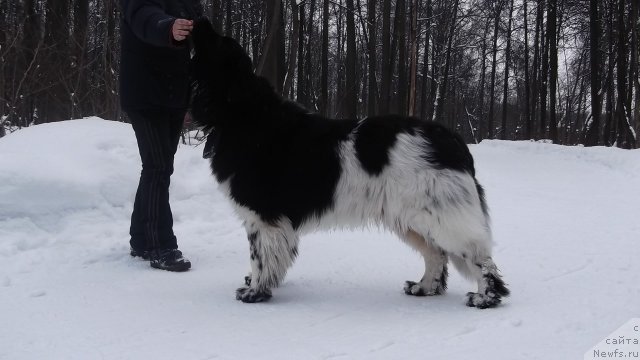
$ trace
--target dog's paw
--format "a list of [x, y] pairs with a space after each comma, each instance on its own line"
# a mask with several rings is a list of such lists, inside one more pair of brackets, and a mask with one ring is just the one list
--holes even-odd
[[440, 295], [445, 291], [438, 287], [436, 289], [432, 289], [428, 290], [419, 283], [411, 281], [406, 281], [404, 286], [404, 290], [405, 294], [413, 296], [431, 296]]
[[481, 309], [491, 308], [495, 307], [501, 303], [501, 298], [498, 296], [494, 296], [470, 292], [467, 295], [467, 300], [466, 305], [470, 307], [475, 307]]
[[404, 290], [405, 294], [415, 296], [426, 296], [426, 291], [425, 293], [424, 288], [417, 283], [412, 281], [406, 281], [404, 286]]
[[239, 300], [245, 303], [250, 303], [263, 302], [269, 300], [272, 296], [271, 290], [268, 289], [260, 291], [256, 289], [248, 287], [243, 287], [236, 290], [236, 300]]

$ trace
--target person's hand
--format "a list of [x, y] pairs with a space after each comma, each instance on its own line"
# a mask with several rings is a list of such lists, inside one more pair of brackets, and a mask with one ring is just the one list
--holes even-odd
[[184, 19], [176, 19], [173, 24], [172, 29], [172, 34], [173, 38], [177, 41], [181, 41], [185, 39], [191, 32], [193, 28], [193, 21]]

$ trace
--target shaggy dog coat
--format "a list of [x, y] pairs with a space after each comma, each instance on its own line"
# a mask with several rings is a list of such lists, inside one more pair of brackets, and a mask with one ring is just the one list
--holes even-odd
[[473, 159], [461, 137], [436, 123], [400, 116], [370, 117], [359, 121], [327, 119], [280, 97], [264, 79], [254, 74], [250, 58], [235, 40], [218, 35], [207, 20], [198, 20], [193, 31], [195, 52], [192, 114], [195, 122], [209, 130], [208, 145], [212, 146], [211, 168], [223, 192], [230, 200], [245, 226], [250, 246], [251, 274], [244, 279], [247, 285], [236, 290], [236, 298], [245, 302], [265, 301], [272, 296], [271, 288], [280, 284], [297, 255], [300, 235], [319, 229], [379, 225], [393, 232], [425, 258], [425, 273], [419, 281], [405, 281], [404, 290], [409, 296], [441, 295], [446, 289], [448, 259], [465, 276], [478, 282], [478, 290], [467, 294], [467, 305], [484, 308], [496, 306], [508, 292], [491, 257], [491, 236], [489, 218], [482, 187], [476, 181]]

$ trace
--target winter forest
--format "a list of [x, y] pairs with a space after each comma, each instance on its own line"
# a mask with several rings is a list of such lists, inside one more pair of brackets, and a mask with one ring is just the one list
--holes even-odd
[[[638, 43], [640, 0], [272, 0], [203, 0], [204, 9], [219, 31], [238, 40], [252, 57], [256, 72], [267, 78], [284, 97], [297, 101], [312, 110], [333, 117], [364, 117], [375, 114], [398, 113], [441, 122], [461, 133], [469, 144], [486, 139], [548, 139], [558, 144], [636, 148], [639, 144], [636, 135], [640, 129], [640, 92]], [[0, 136], [29, 125], [92, 116], [126, 122], [118, 101], [120, 8], [116, 0], [0, 0]]]

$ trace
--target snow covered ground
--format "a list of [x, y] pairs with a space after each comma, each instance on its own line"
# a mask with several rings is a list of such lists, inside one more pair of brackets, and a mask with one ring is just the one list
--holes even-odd
[[198, 147], [179, 147], [171, 193], [178, 244], [194, 265], [192, 271], [177, 274], [151, 269], [147, 263], [128, 256], [128, 223], [139, 172], [139, 158], [131, 126], [94, 118], [30, 127], [0, 139], [0, 359], [521, 359], [582, 359], [584, 353], [622, 324], [640, 315], [640, 150], [564, 147], [540, 143], [488, 141], [472, 147], [479, 180], [485, 186], [492, 214], [496, 244], [494, 258], [513, 294], [499, 308], [484, 310], [464, 307], [464, 294], [474, 287], [452, 270], [447, 294], [439, 297], [417, 298], [403, 295], [403, 280], [418, 280], [423, 271], [421, 258], [391, 235], [375, 229], [312, 234], [302, 239], [300, 256], [270, 303], [242, 304], [233, 297], [248, 269], [248, 245], [240, 224], [219, 192]]

